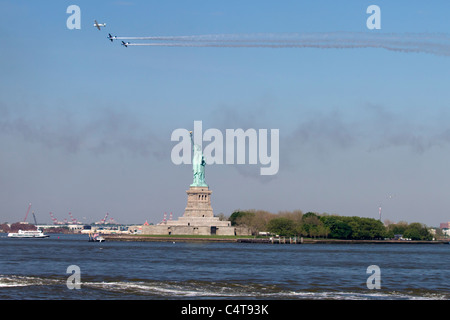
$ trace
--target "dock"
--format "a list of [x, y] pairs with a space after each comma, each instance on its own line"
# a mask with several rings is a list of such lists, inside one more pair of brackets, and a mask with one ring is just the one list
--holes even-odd
[[181, 236], [147, 235], [136, 235], [114, 234], [109, 235], [103, 235], [106, 241], [132, 241], [155, 242], [196, 242], [237, 243], [282, 244], [397, 244], [401, 245], [426, 244], [449, 244], [449, 240], [420, 241], [384, 240], [350, 240], [328, 239], [314, 239], [299, 237], [282, 237], [250, 238], [241, 238], [233, 236]]
[[261, 243], [280, 244], [299, 244], [303, 243], [303, 238], [298, 239], [297, 237], [273, 237], [269, 238], [249, 238], [237, 239], [237, 242], [242, 243]]

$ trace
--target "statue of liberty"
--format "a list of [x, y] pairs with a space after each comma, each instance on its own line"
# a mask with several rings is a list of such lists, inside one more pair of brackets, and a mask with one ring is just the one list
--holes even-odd
[[189, 186], [196, 187], [208, 187], [205, 180], [205, 167], [206, 163], [200, 146], [195, 144], [194, 143], [192, 136], [192, 132], [191, 130], [190, 135], [193, 147], [193, 157], [192, 161], [193, 169], [193, 183]]

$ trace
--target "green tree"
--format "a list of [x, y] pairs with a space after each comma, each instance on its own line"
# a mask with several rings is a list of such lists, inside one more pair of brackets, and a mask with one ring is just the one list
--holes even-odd
[[360, 239], [362, 240], [367, 239], [377, 239], [383, 238], [385, 233], [385, 229], [381, 221], [371, 218], [358, 217], [354, 216], [355, 217], [345, 217], [347, 222], [352, 229], [352, 234], [351, 239]]
[[347, 224], [349, 223], [344, 222], [342, 218], [338, 216], [321, 216], [320, 219], [323, 223], [325, 227], [329, 228], [329, 236], [330, 238], [339, 239], [346, 239], [350, 238], [352, 231], [352, 230], [351, 226]]
[[267, 227], [268, 231], [275, 234], [282, 236], [296, 236], [298, 233], [298, 225], [292, 220], [288, 218], [282, 217], [277, 217], [279, 218], [274, 218], [269, 221]]
[[330, 232], [330, 228], [323, 223], [320, 216], [316, 213], [312, 212], [308, 212], [302, 216], [302, 221], [300, 231], [301, 229], [301, 234], [307, 236], [315, 238], [316, 237], [327, 237]]
[[403, 234], [404, 239], [405, 238], [409, 238], [412, 240], [432, 240], [433, 237], [426, 226], [423, 224], [419, 223], [415, 222], [417, 223], [412, 223], [408, 225], [408, 226]]
[[408, 226], [408, 223], [404, 221], [401, 221], [396, 224], [389, 224], [386, 228], [386, 230], [385, 237], [390, 238], [394, 238], [394, 236], [398, 234], [403, 235], [404, 235], [405, 232]]
[[247, 211], [234, 211], [231, 215], [229, 219], [229, 222], [230, 220], [232, 226], [236, 226], [238, 222], [238, 220], [243, 218], [244, 216], [253, 215], [254, 215], [254, 213]]

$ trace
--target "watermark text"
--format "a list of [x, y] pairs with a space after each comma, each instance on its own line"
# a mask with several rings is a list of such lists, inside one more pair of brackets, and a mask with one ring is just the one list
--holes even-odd
[[[246, 130], [240, 129], [226, 129], [224, 134], [218, 129], [213, 128], [207, 129], [203, 134], [202, 121], [194, 121], [193, 140], [194, 144], [200, 146], [204, 156], [207, 165], [216, 164], [249, 164], [254, 165], [261, 164], [260, 175], [276, 175], [279, 169], [279, 129], [270, 129], [270, 144], [269, 141], [269, 133], [268, 129], [261, 129], [257, 130], [252, 128]], [[171, 150], [171, 159], [174, 164], [191, 164], [192, 159], [192, 146], [190, 132], [186, 129], [180, 128], [173, 131], [171, 137], [171, 141], [179, 141]], [[203, 142], [209, 142], [204, 148], [203, 147]]]

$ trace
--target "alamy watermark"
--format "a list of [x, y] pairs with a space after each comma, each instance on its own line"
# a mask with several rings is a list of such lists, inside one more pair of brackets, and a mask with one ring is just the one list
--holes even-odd
[[[66, 24], [67, 28], [71, 30], [75, 29], [77, 30], [81, 29], [81, 10], [79, 6], [74, 4], [67, 6], [66, 13], [71, 15], [66, 19]], [[366, 8], [366, 13], [371, 15], [366, 19], [366, 25], [369, 30], [381, 29], [381, 8], [377, 5], [371, 5]]]
[[368, 278], [366, 282], [367, 288], [370, 289], [381, 289], [381, 269], [376, 265], [371, 265], [367, 268], [366, 272], [367, 274], [371, 274]]
[[377, 30], [381, 29], [381, 10], [379, 6], [377, 5], [371, 5], [367, 8], [366, 13], [368, 14], [372, 14], [367, 18], [366, 23], [366, 25], [369, 30], [372, 30], [377, 29]]
[[66, 284], [67, 288], [72, 290], [75, 289], [81, 289], [81, 271], [79, 266], [75, 265], [71, 265], [67, 268], [66, 272], [71, 274], [68, 278], [66, 282]]
[[81, 29], [81, 10], [79, 6], [77, 5], [71, 5], [67, 7], [66, 13], [71, 15], [67, 18], [66, 23], [66, 25], [69, 30], [73, 30], [74, 29], [78, 30]]
[[[172, 149], [171, 154], [171, 161], [176, 165], [185, 164], [191, 164], [192, 158], [192, 153], [191, 132], [193, 137], [193, 144], [199, 146], [202, 151], [207, 165], [216, 164], [246, 164], [248, 159], [248, 164], [254, 165], [261, 164], [260, 175], [274, 175], [278, 173], [279, 167], [279, 129], [270, 129], [270, 143], [268, 129], [255, 129], [251, 128], [244, 131], [243, 129], [226, 129], [225, 134], [218, 129], [211, 128], [203, 132], [202, 121], [194, 121], [194, 128], [193, 132], [180, 128], [173, 130], [171, 137], [171, 141], [179, 141]], [[209, 142], [204, 148], [203, 147], [203, 142]]]

